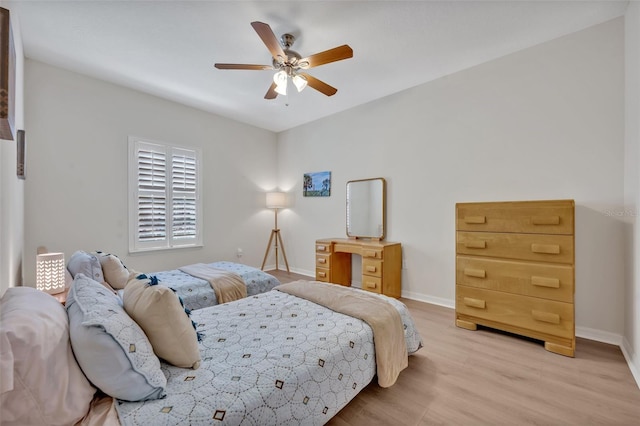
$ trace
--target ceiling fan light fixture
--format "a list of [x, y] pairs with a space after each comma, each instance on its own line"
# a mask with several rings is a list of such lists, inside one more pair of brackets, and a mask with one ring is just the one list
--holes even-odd
[[281, 70], [277, 72], [273, 75], [273, 80], [276, 85], [275, 91], [279, 94], [282, 95], [286, 95], [287, 83], [287, 74], [285, 70]]
[[300, 92], [306, 87], [308, 83], [306, 78], [304, 76], [298, 75], [297, 74], [292, 77], [292, 80], [294, 84], [298, 91], [299, 92]]

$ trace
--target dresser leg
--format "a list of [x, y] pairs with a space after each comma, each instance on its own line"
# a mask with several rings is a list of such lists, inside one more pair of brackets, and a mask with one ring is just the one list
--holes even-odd
[[468, 321], [457, 319], [456, 320], [456, 326], [462, 328], [474, 331], [477, 330], [477, 324]]
[[544, 346], [546, 350], [555, 353], [570, 357], [574, 357], [575, 348], [571, 347], [565, 346], [557, 344], [550, 342], [545, 342]]

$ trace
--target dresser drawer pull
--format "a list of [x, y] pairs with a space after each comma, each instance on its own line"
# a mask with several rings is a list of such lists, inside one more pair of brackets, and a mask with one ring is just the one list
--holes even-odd
[[325, 264], [326, 263], [326, 259], [324, 258], [319, 258], [318, 257], [317, 262], [321, 264]]
[[485, 270], [477, 269], [465, 268], [464, 271], [464, 275], [473, 277], [484, 278], [486, 277], [486, 272]]
[[368, 272], [375, 273], [377, 271], [377, 267], [375, 266], [367, 265], [366, 267], [366, 271]]
[[464, 243], [464, 247], [467, 248], [482, 249], [486, 248], [486, 241], [467, 241], [465, 242]]
[[534, 225], [559, 225], [560, 223], [560, 217], [558, 216], [533, 216], [531, 219], [531, 223]]
[[370, 251], [365, 251], [364, 254], [365, 257], [370, 257], [375, 258], [379, 257], [377, 251], [369, 250]]
[[465, 216], [464, 218], [464, 222], [468, 224], [482, 224], [486, 223], [486, 217], [484, 216]]
[[375, 289], [377, 288], [377, 284], [378, 283], [369, 281], [365, 283], [365, 287], [369, 289]]
[[560, 280], [557, 278], [540, 277], [536, 276], [531, 276], [531, 281], [532, 285], [541, 287], [556, 288], [560, 288]]
[[531, 247], [531, 251], [535, 253], [550, 254], [560, 254], [560, 247], [559, 245], [549, 244], [532, 244]]
[[552, 313], [534, 310], [532, 310], [531, 313], [533, 318], [536, 320], [549, 323], [556, 324], [560, 324], [560, 315]]
[[317, 273], [319, 277], [324, 278], [326, 277], [326, 273], [324, 272], [319, 271], [318, 273], [317, 271]]
[[327, 247], [324, 245], [318, 245], [316, 248], [316, 250], [320, 252], [324, 252], [327, 251]]
[[486, 305], [485, 300], [481, 300], [467, 297], [464, 297], [464, 304], [467, 306], [476, 308], [485, 309]]

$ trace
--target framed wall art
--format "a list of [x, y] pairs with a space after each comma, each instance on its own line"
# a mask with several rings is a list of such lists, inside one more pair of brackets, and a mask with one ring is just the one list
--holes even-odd
[[15, 69], [16, 55], [13, 42], [13, 35], [11, 30], [9, 10], [0, 7], [0, 139], [10, 140], [14, 140], [15, 128], [14, 129], [15, 116]]
[[323, 197], [330, 196], [331, 192], [331, 171], [324, 171], [320, 172], [305, 173], [303, 176], [303, 196], [308, 197]]
[[18, 130], [16, 135], [17, 143], [17, 177], [24, 180], [25, 178], [25, 130]]

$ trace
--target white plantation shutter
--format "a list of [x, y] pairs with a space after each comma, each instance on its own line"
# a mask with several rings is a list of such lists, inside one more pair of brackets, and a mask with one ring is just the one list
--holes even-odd
[[199, 179], [199, 151], [181, 148], [130, 138], [130, 191], [131, 195], [130, 228], [130, 251], [136, 251], [200, 245], [201, 241]]
[[172, 213], [173, 220], [172, 227], [172, 234], [175, 239], [195, 238], [197, 231], [197, 223], [196, 225], [197, 213], [196, 203], [197, 197], [197, 180], [196, 169], [197, 161], [195, 152], [182, 149], [175, 149], [172, 155], [172, 190], [173, 194]]
[[144, 146], [137, 149], [137, 188], [138, 192], [137, 215], [137, 238], [141, 241], [161, 241], [167, 238], [166, 225], [166, 156], [161, 147]]

